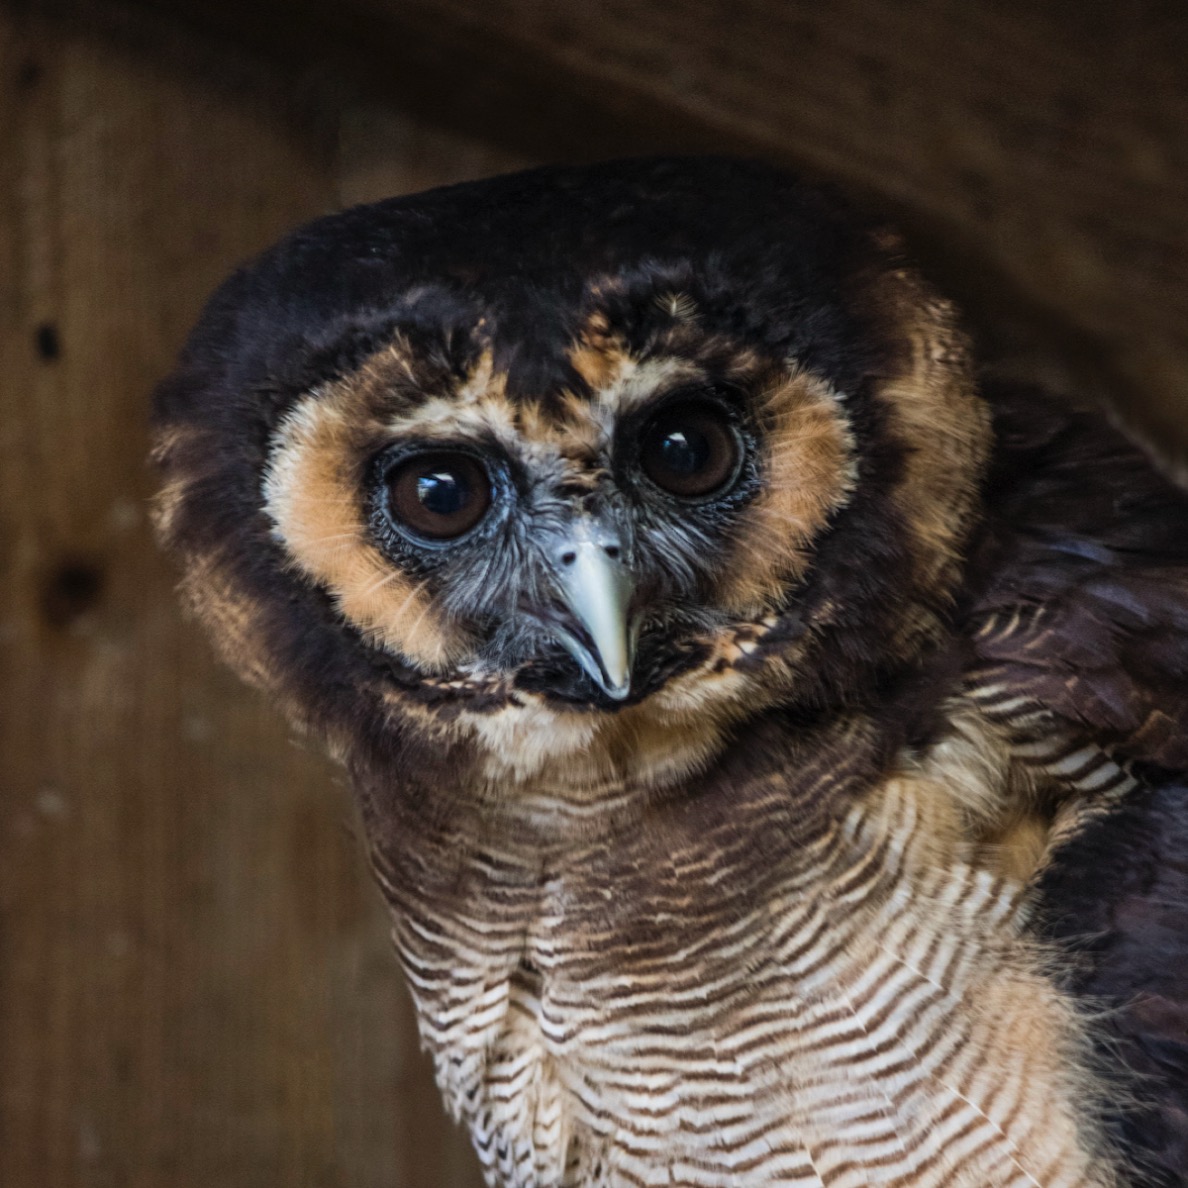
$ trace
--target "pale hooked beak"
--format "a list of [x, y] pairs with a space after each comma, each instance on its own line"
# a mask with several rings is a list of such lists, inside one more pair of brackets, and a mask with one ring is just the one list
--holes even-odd
[[548, 554], [556, 590], [573, 621], [548, 623], [558, 640], [607, 695], [618, 701], [629, 696], [635, 645], [635, 630], [629, 619], [631, 598], [636, 584], [622, 558], [618, 536], [588, 520], [581, 520], [549, 544]]

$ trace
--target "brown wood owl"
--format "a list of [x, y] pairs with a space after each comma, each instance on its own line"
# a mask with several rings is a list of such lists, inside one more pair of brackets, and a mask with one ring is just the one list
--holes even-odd
[[350, 210], [307, 226], [233, 276], [213, 299], [156, 404], [160, 536], [184, 567], [184, 593], [233, 666], [342, 760], [353, 778], [378, 879], [392, 906], [397, 949], [448, 1108], [469, 1126], [491, 1186], [1172, 1186], [1188, 1177], [1188, 497], [1099, 416], [977, 375], [953, 310], [903, 257], [898, 241], [824, 194], [764, 165], [718, 159], [652, 159], [523, 173]]

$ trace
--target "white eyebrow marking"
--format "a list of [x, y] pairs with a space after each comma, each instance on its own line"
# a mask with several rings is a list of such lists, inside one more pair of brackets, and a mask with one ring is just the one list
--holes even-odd
[[661, 389], [683, 380], [698, 380], [704, 378], [704, 373], [698, 365], [687, 359], [672, 356], [639, 362], [626, 357], [614, 381], [594, 393], [594, 400], [603, 412], [613, 418], [620, 418], [648, 401]]

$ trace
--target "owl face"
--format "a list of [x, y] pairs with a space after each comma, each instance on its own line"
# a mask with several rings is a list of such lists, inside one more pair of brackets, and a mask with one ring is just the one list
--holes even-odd
[[493, 738], [491, 723], [542, 722], [537, 751], [559, 744], [566, 716], [585, 720], [573, 737], [586, 746], [592, 722], [618, 721], [619, 734], [637, 741], [660, 721], [713, 735], [727, 718], [791, 698], [809, 706], [856, 696], [939, 635], [975, 495], [986, 428], [948, 308], [898, 259], [892, 242], [857, 224], [830, 199], [758, 164], [670, 160], [539, 171], [347, 211], [299, 232], [235, 277], [214, 300], [158, 401], [158, 456], [168, 477], [158, 517], [166, 541], [183, 554], [190, 597], [240, 671], [280, 693], [299, 720], [382, 736], [413, 720], [443, 740]]
[[[276, 539], [308, 579], [332, 593], [343, 615], [375, 646], [411, 660], [427, 673], [457, 673], [478, 684], [500, 683], [562, 703], [606, 711], [642, 700], [695, 663], [715, 634], [782, 611], [805, 571], [811, 544], [853, 489], [854, 461], [851, 434], [837, 395], [827, 384], [717, 329], [690, 292], [656, 291], [649, 277], [630, 298], [631, 320], [617, 326], [604, 300], [574, 312], [580, 327], [562, 355], [561, 375], [541, 391], [512, 393], [508, 371], [497, 368], [500, 327], [490, 309], [468, 331], [417, 346], [401, 329], [356, 372], [298, 401], [274, 435], [263, 488]], [[628, 284], [622, 278], [596, 278], [599, 294]]]

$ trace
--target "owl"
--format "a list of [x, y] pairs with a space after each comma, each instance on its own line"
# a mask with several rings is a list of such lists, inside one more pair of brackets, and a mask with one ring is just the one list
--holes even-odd
[[911, 263], [897, 235], [822, 191], [761, 163], [712, 158], [656, 158], [531, 171], [346, 210], [298, 230], [224, 283], [155, 398], [159, 536], [180, 565], [184, 597], [231, 664], [348, 769], [405, 977], [448, 1110], [468, 1127], [491, 1188], [962, 1186], [973, 1188], [1171, 1186], [1188, 1180], [1188, 497], [1102, 415], [980, 370], [954, 308]]

